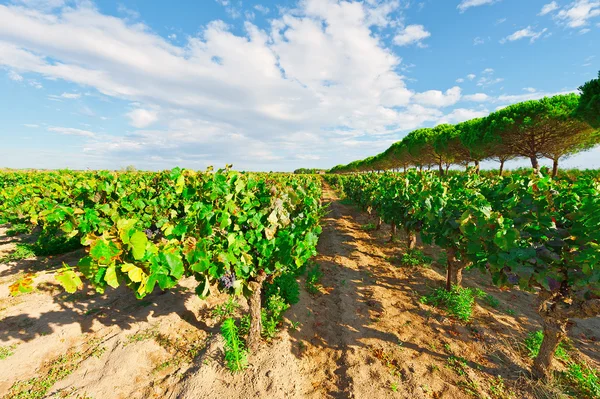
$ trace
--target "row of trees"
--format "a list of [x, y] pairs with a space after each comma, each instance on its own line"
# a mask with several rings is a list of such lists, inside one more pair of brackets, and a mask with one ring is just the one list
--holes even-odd
[[444, 174], [452, 164], [467, 166], [472, 163], [478, 171], [481, 160], [494, 160], [500, 162], [500, 175], [507, 161], [517, 158], [525, 158], [530, 159], [533, 169], [539, 169], [539, 159], [546, 158], [553, 160], [553, 175], [557, 174], [559, 160], [573, 154], [592, 148], [600, 143], [600, 71], [599, 78], [589, 81], [579, 88], [580, 94], [559, 95], [515, 104], [499, 110], [486, 117], [474, 119], [454, 125], [444, 124], [431, 128], [421, 128], [410, 133], [402, 140], [395, 143], [383, 153], [345, 165], [339, 165], [331, 169], [329, 173], [346, 173], [385, 170], [414, 167], [422, 168], [438, 167], [440, 174]]

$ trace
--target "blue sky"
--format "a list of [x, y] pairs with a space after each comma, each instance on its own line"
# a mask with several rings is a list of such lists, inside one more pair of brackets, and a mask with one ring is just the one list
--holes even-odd
[[[576, 90], [582, 83], [595, 77], [600, 67], [600, 0], [365, 0], [360, 2], [328, 0], [174, 0], [167, 3], [143, 0], [104, 1], [76, 0], [0, 0], [0, 167], [117, 169], [128, 165], [155, 170], [179, 166], [197, 169], [233, 163], [236, 169], [289, 171], [299, 167], [329, 167], [379, 153], [417, 127], [456, 122], [485, 115], [511, 103]], [[564, 166], [600, 168], [600, 149], [566, 159]]]

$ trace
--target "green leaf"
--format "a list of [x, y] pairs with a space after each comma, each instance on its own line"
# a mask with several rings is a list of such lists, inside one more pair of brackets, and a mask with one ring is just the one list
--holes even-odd
[[170, 269], [170, 274], [177, 279], [181, 278], [184, 272], [184, 267], [183, 262], [181, 258], [181, 254], [178, 252], [173, 252], [169, 253], [165, 253], [164, 256], [169, 269]]
[[104, 281], [110, 286], [116, 289], [119, 285], [118, 277], [116, 271], [116, 265], [113, 263], [106, 268], [106, 273], [104, 276]]
[[145, 275], [144, 270], [130, 263], [124, 263], [121, 267], [121, 271], [128, 274], [129, 277], [131, 281], [136, 282], [141, 282], [143, 278]]
[[139, 260], [143, 259], [146, 251], [146, 244], [148, 243], [148, 239], [145, 233], [140, 231], [136, 231], [130, 238], [129, 242], [132, 252], [134, 259]]
[[75, 293], [79, 289], [83, 288], [83, 284], [79, 276], [74, 272], [72, 268], [65, 264], [63, 264], [63, 267], [56, 276], [56, 278], [64, 289], [69, 293]]

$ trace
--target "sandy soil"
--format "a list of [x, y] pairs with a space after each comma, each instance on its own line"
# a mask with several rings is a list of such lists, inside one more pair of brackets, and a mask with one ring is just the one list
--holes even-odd
[[[227, 298], [216, 294], [204, 302], [193, 294], [194, 281], [184, 281], [180, 288], [164, 293], [156, 293], [139, 302], [125, 289], [109, 290], [104, 296], [88, 290], [71, 295], [64, 293], [54, 280], [55, 270], [64, 262], [74, 265], [82, 252], [49, 258], [36, 258], [0, 265], [0, 347], [14, 347], [12, 355], [0, 361], [0, 396], [9, 397], [14, 384], [34, 378], [45, 379], [58, 364], [67, 363], [69, 372], [51, 386], [45, 397], [99, 398], [370, 398], [452, 398], [493, 397], [490, 392], [499, 386], [499, 375], [504, 380], [506, 397], [537, 398], [542, 387], [527, 378], [530, 362], [518, 351], [518, 344], [531, 331], [540, 328], [531, 295], [520, 291], [501, 291], [492, 287], [487, 278], [475, 271], [466, 273], [464, 285], [484, 289], [500, 300], [499, 308], [477, 305], [472, 323], [465, 325], [445, 316], [443, 312], [420, 303], [418, 298], [443, 284], [443, 270], [434, 268], [407, 268], [398, 266], [393, 260], [404, 252], [403, 240], [391, 243], [389, 226], [373, 232], [364, 231], [361, 226], [374, 221], [372, 217], [338, 201], [334, 192], [326, 189], [324, 201], [330, 202], [330, 211], [325, 218], [316, 260], [324, 274], [322, 294], [312, 296], [302, 289], [300, 302], [286, 312], [286, 325], [275, 341], [265, 344], [251, 359], [251, 365], [245, 372], [233, 375], [223, 365], [222, 342], [218, 333], [219, 321], [212, 316], [210, 309]], [[600, 319], [574, 322], [570, 338], [584, 360], [600, 365]], [[35, 273], [35, 292], [9, 297], [8, 286], [29, 271]], [[15, 242], [0, 228], [0, 257], [14, 249]], [[436, 248], [424, 248], [429, 255], [437, 254]], [[300, 324], [297, 329], [290, 328], [292, 322]]]

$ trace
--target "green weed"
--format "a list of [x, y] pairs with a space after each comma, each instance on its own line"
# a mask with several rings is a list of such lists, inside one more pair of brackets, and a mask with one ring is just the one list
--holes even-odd
[[373, 231], [377, 229], [377, 225], [373, 223], [369, 223], [362, 225], [361, 228], [364, 231]]
[[273, 339], [278, 331], [278, 327], [283, 319], [282, 314], [291, 306], [287, 304], [280, 295], [276, 294], [268, 298], [266, 307], [262, 309], [261, 313], [262, 319], [262, 335], [268, 340]]
[[286, 273], [274, 278], [272, 282], [265, 284], [264, 289], [265, 297], [270, 297], [276, 294], [280, 295], [284, 299], [286, 303], [291, 305], [299, 302], [299, 285], [294, 274]]
[[240, 306], [233, 297], [229, 297], [227, 301], [224, 303], [215, 307], [212, 311], [212, 317], [221, 320], [232, 317]]
[[[530, 332], [524, 341], [523, 345], [527, 353], [530, 358], [534, 358], [538, 355], [543, 339], [543, 331], [539, 329], [538, 331]], [[555, 356], [559, 359], [566, 361], [570, 359], [564, 342], [561, 342], [556, 349]]]
[[305, 285], [307, 290], [310, 294], [315, 295], [320, 292], [320, 282], [323, 275], [318, 264], [315, 264], [312, 268], [308, 270], [308, 272]]
[[233, 318], [229, 318], [224, 321], [221, 326], [221, 333], [225, 341], [224, 349], [225, 355], [225, 362], [230, 371], [235, 372], [241, 371], [247, 367], [247, 352], [242, 341], [239, 336], [238, 329]]
[[409, 267], [415, 267], [422, 266], [429, 267], [433, 259], [424, 255], [422, 251], [418, 250], [410, 250], [402, 255], [400, 259], [399, 258], [399, 262], [402, 266]]
[[568, 390], [578, 398], [585, 399], [595, 399], [600, 398], [600, 379], [599, 372], [591, 368], [584, 364], [574, 363], [569, 364], [567, 371], [564, 374], [565, 379], [569, 387]]
[[3, 360], [14, 354], [14, 350], [16, 349], [17, 345], [15, 344], [8, 346], [1, 346], [0, 349], [0, 360]]
[[475, 296], [474, 290], [468, 288], [464, 288], [453, 286], [451, 291], [448, 291], [443, 288], [436, 289], [429, 295], [421, 297], [420, 301], [425, 304], [440, 308], [446, 309], [448, 313], [464, 322], [470, 321], [472, 314]]

